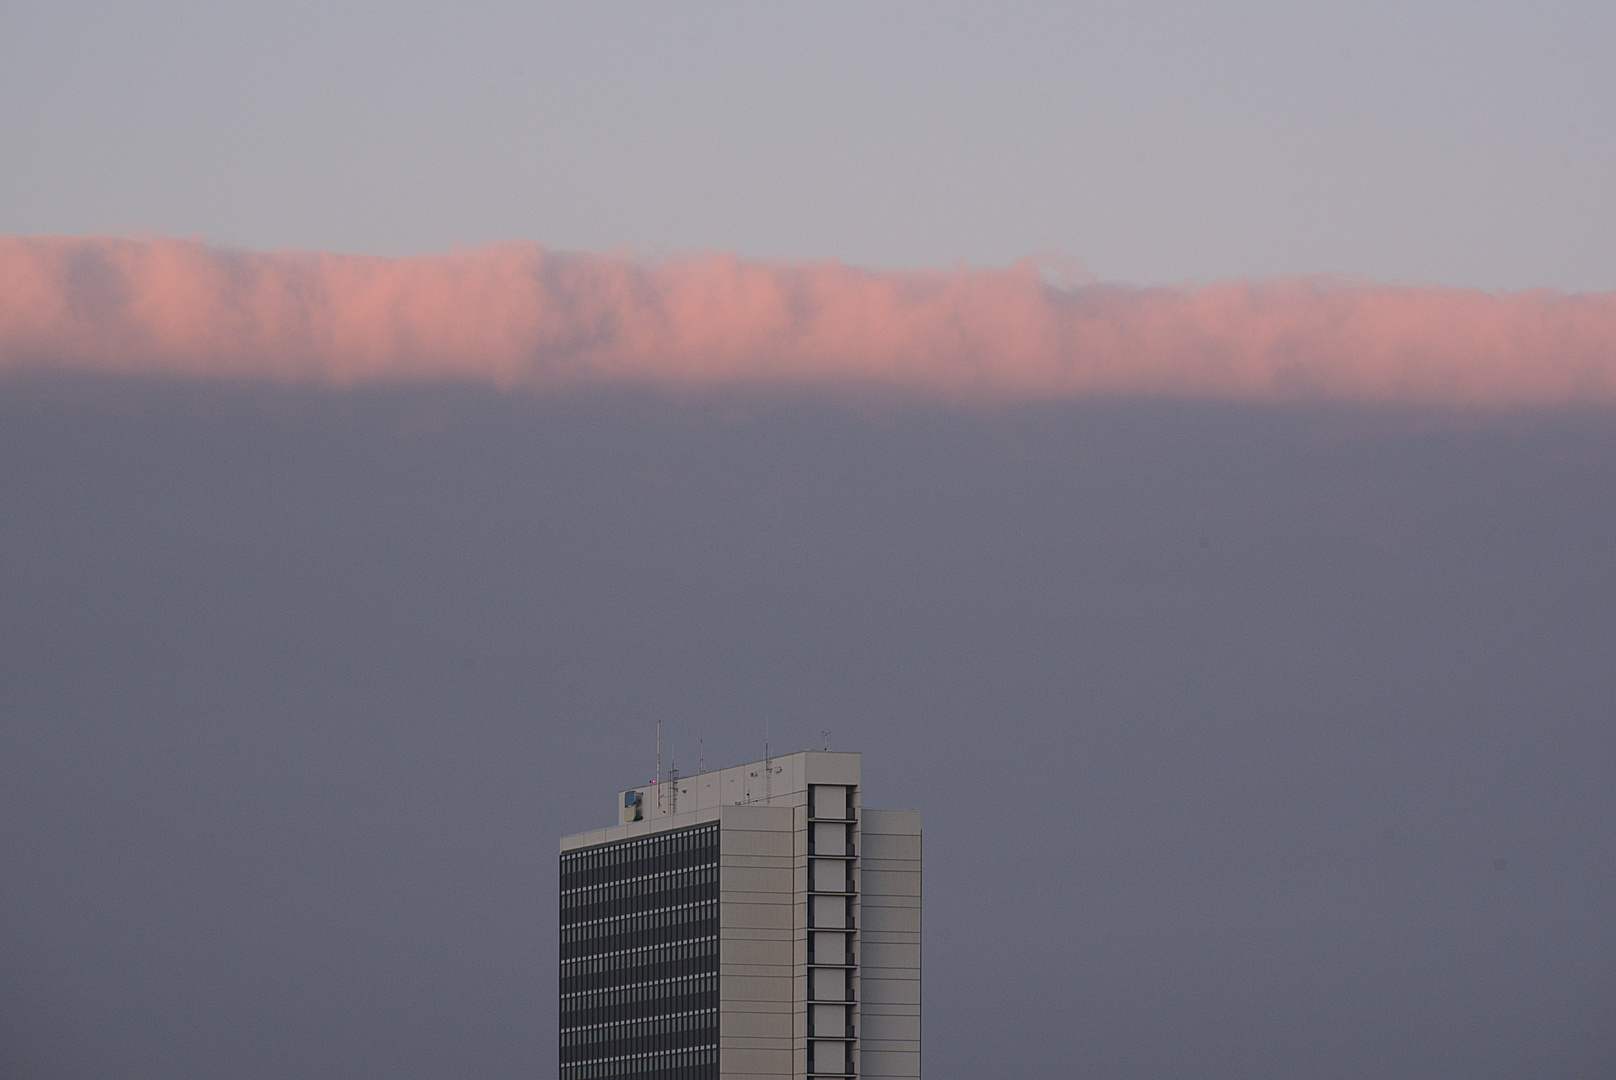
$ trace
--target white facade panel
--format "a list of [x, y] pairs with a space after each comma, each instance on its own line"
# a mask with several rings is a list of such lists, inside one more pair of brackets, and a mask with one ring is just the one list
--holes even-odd
[[844, 1002], [848, 1000], [849, 982], [847, 968], [814, 968], [810, 970], [808, 984], [808, 996], [810, 1000]]
[[817, 895], [810, 898], [810, 926], [817, 928], [847, 928], [847, 902], [844, 897], [833, 895]]
[[849, 825], [842, 822], [815, 821], [810, 825], [813, 854], [839, 856], [849, 854]]
[[919, 934], [921, 930], [921, 916], [918, 896], [902, 898], [908, 902], [894, 903], [891, 898], [872, 898], [867, 892], [861, 899], [862, 929], [872, 936], [885, 932]]
[[846, 962], [849, 938], [846, 932], [814, 930], [812, 934], [812, 960], [817, 963], [826, 964], [842, 964]]
[[872, 869], [866, 861], [862, 874], [861, 884], [864, 894], [873, 896], [877, 895], [889, 897], [906, 896], [919, 897], [921, 889], [921, 882], [919, 870], [882, 870]]
[[[871, 860], [897, 859], [918, 862], [921, 857], [921, 838], [919, 833], [891, 832], [872, 827], [875, 823], [884, 821], [898, 812], [872, 810], [865, 813], [861, 831], [866, 847], [860, 854]], [[871, 852], [868, 847], [872, 839], [876, 840], [876, 852]]]
[[[916, 1049], [920, 1041], [921, 1021], [917, 1010], [913, 1012], [887, 1012], [881, 1006], [865, 1003], [864, 1012], [865, 1025], [862, 1046], [866, 1052], [902, 1044], [915, 1044], [902, 1049]], [[879, 1033], [876, 1037], [869, 1034], [872, 1024]]]
[[720, 1058], [720, 1076], [727, 1079], [731, 1077], [761, 1080], [765, 1078], [791, 1078], [795, 1076], [790, 1055], [773, 1050], [739, 1047], [721, 1049]]
[[908, 1051], [885, 1051], [865, 1050], [861, 1056], [860, 1076], [871, 1080], [882, 1080], [902, 1078], [917, 1078], [920, 1074], [920, 1057], [919, 1048]]
[[834, 858], [812, 858], [810, 862], [811, 890], [821, 892], [842, 892], [847, 889], [848, 867], [846, 860]]
[[822, 784], [814, 784], [811, 802], [814, 809], [814, 816], [818, 818], [835, 819], [844, 819], [848, 817], [848, 788], [842, 785]]
[[810, 1070], [817, 1073], [842, 1074], [845, 1070], [847, 1054], [847, 1045], [845, 1041], [815, 1039], [811, 1043]]
[[921, 964], [921, 949], [918, 941], [901, 941], [870, 941], [866, 943], [866, 955], [863, 959], [862, 969], [868, 974], [878, 974], [884, 971], [910, 970], [919, 972]]
[[842, 1037], [847, 1034], [848, 1008], [843, 1004], [811, 1004], [809, 1008], [810, 1012], [812, 1034], [820, 1036]]
[[870, 1005], [886, 1004], [905, 1005], [920, 1005], [920, 978], [877, 978], [866, 975], [861, 980], [861, 997], [863, 1002]]
[[911, 1080], [919, 1075], [921, 1015], [921, 839], [919, 815], [912, 812], [871, 810], [863, 813], [861, 837], [860, 913], [861, 977], [860, 1076], [866, 1080]]

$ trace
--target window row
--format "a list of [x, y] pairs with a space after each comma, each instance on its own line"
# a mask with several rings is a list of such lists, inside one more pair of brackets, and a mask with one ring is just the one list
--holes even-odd
[[717, 901], [715, 900], [629, 917], [609, 919], [566, 927], [561, 930], [561, 942], [565, 944], [627, 933], [700, 921], [717, 917]]
[[563, 853], [561, 857], [562, 873], [573, 873], [626, 864], [662, 856], [718, 846], [718, 825], [712, 824], [676, 830], [622, 842]]
[[[613, 990], [617, 989], [634, 990], [642, 988], [660, 986], [692, 979], [707, 972], [698, 972], [693, 974], [677, 974], [654, 979], [644, 979], [632, 982], [622, 982], [609, 987], [593, 987], [561, 993], [560, 997], [565, 1001], [598, 996], [593, 991], [600, 990]], [[700, 988], [692, 986], [681, 992], [689, 992]], [[624, 998], [618, 1000], [641, 1000], [637, 998]]]
[[[648, 869], [645, 873], [637, 875], [631, 873], [614, 877], [608, 884], [623, 883], [660, 877], [679, 872], [683, 866], [669, 869], [655, 870]], [[560, 892], [564, 895], [592, 887], [589, 883], [582, 879], [588, 875], [573, 875], [574, 881], [565, 884]], [[694, 865], [709, 866], [717, 866], [716, 853], [713, 859], [705, 861], [698, 860]]]
[[697, 1030], [712, 1030], [716, 1041], [717, 1009], [685, 1013], [675, 1016], [664, 1016], [613, 1024], [598, 1025], [587, 1028], [562, 1031], [560, 1041], [563, 1047], [586, 1045]]
[[564, 1013], [678, 997], [717, 990], [718, 977], [715, 973], [666, 981], [661, 983], [584, 993], [563, 997], [560, 1010]]
[[716, 1025], [702, 1028], [578, 1046], [562, 1046], [559, 1051], [559, 1061], [561, 1065], [610, 1059], [619, 1059], [679, 1050], [717, 1045], [719, 1040]]
[[718, 959], [715, 954], [705, 957], [677, 960], [639, 967], [561, 979], [560, 990], [563, 996], [585, 992], [689, 977], [718, 971]]
[[645, 949], [640, 949], [570, 961], [561, 964], [560, 977], [565, 978], [651, 966], [668, 962], [717, 955], [717, 940], [716, 936], [703, 939], [682, 942]]
[[718, 898], [718, 883], [709, 883], [682, 887], [634, 897], [600, 902], [560, 911], [562, 926], [579, 925], [621, 919], [646, 913], [684, 907], [694, 904], [712, 901]]
[[563, 910], [571, 908], [659, 893], [689, 886], [716, 883], [718, 879], [718, 866], [709, 866], [670, 872], [623, 882], [600, 885], [563, 892], [560, 905]]
[[[686, 1077], [717, 1076], [718, 1049], [713, 1047], [679, 1051], [620, 1060], [565, 1066], [561, 1069], [560, 1080], [606, 1080], [614, 1077], [640, 1075], [650, 1072], [666, 1072], [671, 1080], [686, 1080]], [[691, 1069], [688, 1074], [670, 1071]]]
[[560, 946], [561, 959], [565, 961], [704, 938], [715, 935], [718, 930], [717, 904], [707, 906], [708, 916], [694, 921], [648, 929], [617, 931], [619, 925], [608, 926], [606, 935], [583, 940], [563, 941]]

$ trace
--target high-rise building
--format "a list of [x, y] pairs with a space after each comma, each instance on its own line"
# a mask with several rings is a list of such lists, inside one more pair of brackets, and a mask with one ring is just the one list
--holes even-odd
[[721, 770], [678, 776], [618, 793], [615, 825], [565, 838], [560, 844], [560, 1080], [804, 1080], [821, 1077], [917, 1080], [920, 1074], [921, 831], [918, 811], [867, 810], [862, 804], [858, 753], [804, 751]]

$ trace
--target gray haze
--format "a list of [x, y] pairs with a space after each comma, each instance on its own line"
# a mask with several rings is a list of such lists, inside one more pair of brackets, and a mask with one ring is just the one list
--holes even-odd
[[0, 398], [0, 1074], [8, 1078], [543, 1078], [555, 1075], [555, 838], [608, 821], [613, 790], [650, 777], [655, 720], [678, 767], [746, 761], [772, 748], [863, 749], [868, 804], [921, 808], [926, 822], [925, 1068], [932, 1080], [1056, 1077], [1357, 1078], [1611, 1077], [1616, 1060], [1616, 418], [1607, 413], [1468, 417], [1374, 411], [1120, 402], [966, 412], [825, 401], [589, 395], [547, 401], [451, 387], [339, 392], [48, 377], [7, 383]]
[[659, 4], [270, 0], [6, 0], [0, 19], [0, 232], [202, 235], [227, 246], [329, 249], [401, 255], [527, 237], [563, 250], [730, 251], [751, 259], [838, 260], [878, 267], [1000, 265], [1051, 249], [1066, 252], [1103, 280], [1156, 284], [1318, 272], [1485, 288], [1615, 289], [1616, 6], [1605, 0], [1450, 0], [1299, 3], [1294, 0], [906, 0], [782, 3], [706, 0]]

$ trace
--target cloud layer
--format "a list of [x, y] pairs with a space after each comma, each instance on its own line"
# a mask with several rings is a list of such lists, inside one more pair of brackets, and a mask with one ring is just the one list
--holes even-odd
[[1616, 293], [1568, 294], [1545, 290], [1496, 295], [1472, 289], [1388, 286], [1313, 277], [1225, 283], [1192, 289], [1050, 285], [1034, 261], [988, 270], [873, 272], [833, 263], [755, 263], [720, 254], [654, 262], [618, 254], [559, 253], [521, 242], [411, 258], [216, 249], [188, 240], [2, 236], [0, 240], [0, 373], [40, 367], [347, 384], [384, 380], [461, 379], [542, 391], [611, 382], [681, 387], [733, 384], [890, 389], [958, 400], [1005, 400], [1127, 394], [1254, 400], [1336, 400], [1493, 406], [1616, 402]]

